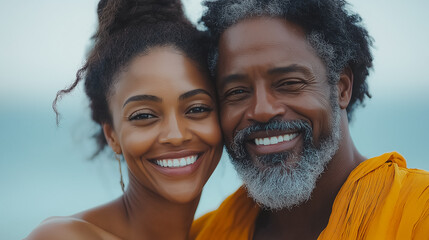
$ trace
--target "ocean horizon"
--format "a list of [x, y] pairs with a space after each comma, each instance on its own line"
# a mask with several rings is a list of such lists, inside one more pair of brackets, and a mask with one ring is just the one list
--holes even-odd
[[[56, 126], [54, 113], [50, 108], [49, 102], [43, 102], [41, 109], [0, 105], [2, 116], [0, 120], [1, 131], [0, 142], [1, 149], [0, 154], [0, 188], [2, 192], [0, 200], [0, 239], [22, 239], [44, 219], [50, 216], [70, 215], [112, 200], [121, 195], [118, 166], [109, 149], [93, 160], [89, 159], [96, 148], [91, 136], [97, 128], [90, 120], [86, 100], [79, 93], [73, 96], [68, 96], [58, 105], [62, 116], [60, 126]], [[373, 99], [369, 100], [366, 107], [357, 109], [350, 130], [355, 143], [359, 151], [368, 158], [380, 155], [386, 152], [396, 151], [404, 156], [409, 167], [429, 170], [429, 162], [425, 157], [428, 142], [429, 128], [425, 123], [429, 122], [429, 114], [428, 99], [408, 99], [406, 103], [399, 98], [379, 102], [375, 93]], [[223, 199], [237, 189], [241, 184], [227, 156], [224, 152], [221, 162], [205, 188], [196, 215], [196, 217], [216, 208]]]

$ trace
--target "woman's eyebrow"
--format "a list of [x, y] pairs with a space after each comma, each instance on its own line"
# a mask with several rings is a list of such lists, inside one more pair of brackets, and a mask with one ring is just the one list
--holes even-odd
[[127, 99], [123, 105], [124, 108], [125, 106], [125, 105], [131, 102], [138, 101], [149, 101], [158, 102], [162, 102], [162, 99], [156, 96], [150, 95], [136, 95]]
[[195, 89], [190, 91], [189, 91], [179, 96], [179, 100], [183, 100], [199, 94], [205, 94], [209, 96], [212, 100], [214, 100], [212, 95], [207, 91], [203, 89]]

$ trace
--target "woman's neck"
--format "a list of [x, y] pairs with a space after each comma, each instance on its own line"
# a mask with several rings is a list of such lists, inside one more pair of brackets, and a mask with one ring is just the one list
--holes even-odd
[[200, 196], [188, 203], [174, 203], [156, 194], [143, 186], [130, 174], [130, 180], [126, 191], [120, 199], [118, 203], [122, 205], [122, 211], [124, 214], [124, 220], [122, 236], [126, 236], [126, 239], [154, 239], [183, 240], [187, 239], [188, 233], [191, 226]]

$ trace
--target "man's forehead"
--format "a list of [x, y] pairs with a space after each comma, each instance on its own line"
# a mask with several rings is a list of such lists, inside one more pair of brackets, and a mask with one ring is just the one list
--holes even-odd
[[308, 43], [303, 30], [298, 26], [285, 20], [280, 18], [258, 17], [244, 20], [232, 26], [225, 31], [220, 40], [219, 44], [218, 81], [230, 75], [243, 74], [250, 68], [264, 72], [272, 68], [284, 67], [294, 65], [304, 66], [310, 69], [314, 69], [314, 64], [322, 61]]
[[255, 47], [266, 44], [278, 44], [284, 42], [287, 38], [292, 36], [300, 38], [305, 42], [305, 34], [302, 28], [297, 25], [287, 21], [279, 17], [252, 17], [254, 18], [243, 19], [226, 29], [221, 36], [219, 43], [219, 48], [223, 48], [225, 50], [239, 50], [243, 48]]

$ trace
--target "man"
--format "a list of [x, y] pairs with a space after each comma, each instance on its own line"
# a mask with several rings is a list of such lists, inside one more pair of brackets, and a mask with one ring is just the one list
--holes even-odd
[[215, 78], [221, 109], [221, 122], [227, 150], [238, 173], [245, 185], [223, 202], [219, 209], [202, 217], [194, 223], [190, 238], [203, 239], [429, 239], [429, 172], [407, 169], [405, 161], [398, 153], [389, 153], [368, 160], [358, 152], [350, 136], [348, 125], [354, 109], [369, 95], [366, 79], [372, 66], [371, 39], [366, 30], [361, 25], [359, 16], [348, 11], [343, 0], [220, 0], [205, 2], [208, 9], [202, 18], [214, 41], [210, 60]]

